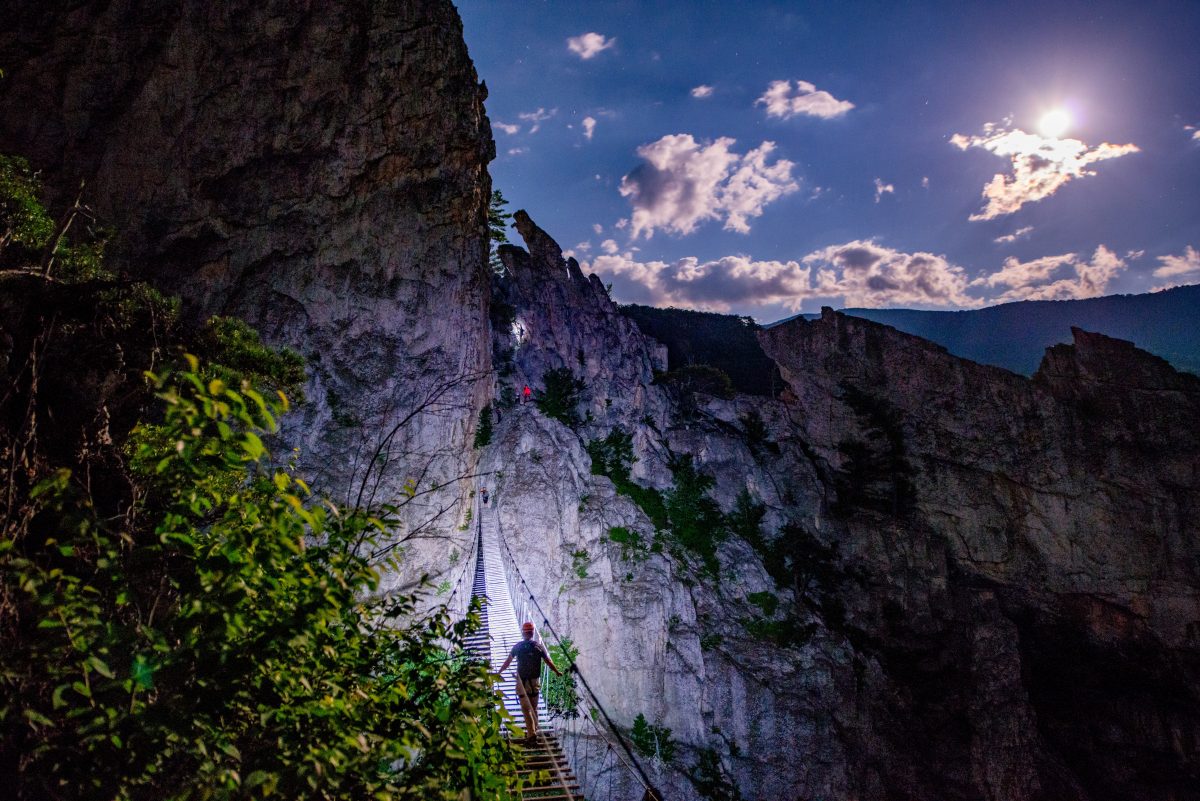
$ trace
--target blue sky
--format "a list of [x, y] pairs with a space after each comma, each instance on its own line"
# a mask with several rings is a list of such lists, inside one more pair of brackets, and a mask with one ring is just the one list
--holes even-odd
[[1200, 3], [1038, 3], [530, 2], [526, 0], [459, 0], [469, 51], [490, 93], [487, 105], [499, 152], [490, 169], [496, 186], [592, 271], [613, 284], [616, 300], [729, 311], [768, 320], [826, 305], [967, 308], [1020, 299], [1056, 299], [1144, 291], [1200, 279]]

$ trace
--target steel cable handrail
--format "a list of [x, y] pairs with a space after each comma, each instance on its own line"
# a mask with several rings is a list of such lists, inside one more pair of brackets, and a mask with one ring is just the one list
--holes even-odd
[[[594, 707], [604, 719], [618, 743], [629, 758], [629, 761], [621, 760], [635, 772], [635, 776], [647, 792], [654, 798], [661, 798], [661, 796], [638, 761], [631, 748], [591, 688], [575, 660], [568, 657], [570, 662], [570, 670], [578, 676]], [[503, 528], [498, 515], [495, 515], [499, 545], [516, 575], [520, 585], [524, 587], [528, 600], [531, 601], [542, 618], [543, 625], [549, 630], [559, 646], [563, 645], [563, 639], [554, 628], [521, 572], [508, 546], [503, 534]], [[597, 731], [611, 746], [611, 742], [595, 724], [595, 720], [591, 720]]]

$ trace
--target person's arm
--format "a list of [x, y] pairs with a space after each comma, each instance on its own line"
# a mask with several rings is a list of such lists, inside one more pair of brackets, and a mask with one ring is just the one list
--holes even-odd
[[513, 659], [515, 654], [516, 647], [514, 646], [510, 651], [508, 656], [502, 665], [497, 672], [502, 674], [509, 666]]
[[545, 662], [554, 673], [559, 676], [563, 675], [555, 665], [551, 659], [545, 646], [541, 646], [542, 657]]

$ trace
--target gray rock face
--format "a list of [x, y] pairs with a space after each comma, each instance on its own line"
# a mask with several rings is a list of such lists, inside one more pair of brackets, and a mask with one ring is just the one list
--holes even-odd
[[[469, 434], [485, 395], [491, 353], [487, 320], [486, 207], [491, 188], [485, 165], [495, 155], [480, 85], [463, 43], [460, 18], [449, 0], [398, 3], [352, 2], [50, 2], [7, 2], [0, 37], [0, 61], [8, 75], [0, 84], [0, 151], [28, 156], [61, 202], [86, 179], [86, 198], [121, 235], [117, 250], [122, 264], [185, 298], [192, 315], [233, 314], [249, 320], [273, 343], [293, 345], [309, 359], [309, 402], [287, 421], [286, 441], [299, 446], [301, 469], [344, 500], [391, 500], [408, 480], [427, 486], [471, 471]], [[423, 497], [408, 509], [410, 526], [439, 514], [433, 531], [453, 530], [462, 486]]]
[[[581, 646], [580, 665], [619, 722], [628, 727], [637, 714], [671, 729], [680, 746], [671, 766], [654, 764], [656, 780], [676, 797], [699, 798], [714, 788], [696, 768], [709, 749], [745, 798], [969, 798], [1008, 799], [1195, 798], [1200, 686], [1200, 538], [1195, 511], [1200, 503], [1200, 383], [1120, 341], [1077, 331], [1075, 345], [1053, 348], [1034, 380], [953, 357], [937, 346], [877, 324], [829, 313], [817, 322], [795, 321], [760, 335], [789, 386], [780, 399], [681, 397], [661, 385], [645, 383], [658, 351], [622, 318], [524, 215], [519, 226], [530, 250], [504, 249], [509, 275], [494, 288], [520, 325], [498, 326], [493, 344], [513, 386], [532, 385], [551, 367], [572, 367], [588, 387], [578, 410], [592, 415], [574, 430], [524, 405], [504, 412], [482, 468], [494, 472], [497, 516], [552, 624]], [[687, 551], [628, 559], [607, 534], [616, 525], [654, 537], [651, 519], [605, 477], [592, 475], [584, 445], [618, 426], [633, 434], [638, 483], [669, 491], [672, 459], [687, 453], [714, 480], [710, 495], [728, 513], [744, 490], [765, 505], [762, 547], [731, 535], [719, 546], [719, 574], [709, 575]], [[748, 598], [772, 592], [808, 636], [779, 641], [753, 625], [765, 616]], [[769, 574], [775, 553], [798, 575], [834, 545], [840, 554], [824, 566], [838, 575], [821, 589]], [[591, 743], [597, 766], [605, 752]]]
[[[761, 334], [788, 385], [779, 398], [716, 398], [655, 380], [666, 357], [526, 214], [516, 216], [528, 249], [502, 248], [507, 276], [493, 280], [486, 267], [487, 162], [494, 153], [478, 85], [450, 2], [329, 4], [26, 0], [9, 3], [0, 37], [0, 150], [28, 155], [63, 200], [86, 178], [91, 203], [122, 232], [120, 260], [187, 298], [192, 314], [237, 313], [310, 358], [309, 400], [284, 434], [299, 445], [302, 469], [350, 500], [390, 500], [407, 484], [417, 492], [480, 467], [495, 499], [490, 506], [551, 624], [581, 647], [580, 665], [618, 723], [628, 728], [638, 714], [673, 731], [675, 759], [649, 766], [667, 797], [811, 798], [1045, 801], [1200, 798], [1200, 383], [1125, 343], [1078, 331], [1073, 345], [1053, 347], [1033, 380], [958, 359], [929, 343], [882, 326], [829, 313], [813, 323], [796, 320]], [[722, 512], [713, 568], [608, 478], [595, 474], [586, 446], [620, 428], [631, 436], [633, 481], [674, 504], [671, 518], [697, 509], [706, 494]], [[470, 534], [457, 530], [468, 481], [425, 495], [409, 511], [409, 524], [434, 521], [409, 548], [400, 584], [470, 548]], [[573, 428], [505, 398], [564, 367], [585, 383]], [[477, 413], [490, 399], [500, 412], [492, 443], [478, 456], [469, 445]], [[684, 456], [712, 483], [703, 493], [675, 495]], [[746, 501], [762, 505], [759, 524], [733, 524]], [[595, 771], [599, 775], [605, 749], [580, 734]], [[647, 548], [621, 547], [613, 529], [636, 533]], [[624, 777], [617, 792], [637, 797]]]

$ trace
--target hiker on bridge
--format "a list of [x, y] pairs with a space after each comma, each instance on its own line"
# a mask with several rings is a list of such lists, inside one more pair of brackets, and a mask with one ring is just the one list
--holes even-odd
[[527, 621], [521, 625], [523, 640], [514, 645], [508, 657], [499, 669], [500, 674], [506, 670], [514, 658], [517, 660], [517, 673], [516, 690], [525, 721], [526, 743], [536, 742], [536, 736], [539, 730], [537, 705], [540, 688], [541, 665], [543, 661], [557, 676], [563, 676], [552, 661], [546, 649], [541, 643], [534, 640], [534, 624]]

